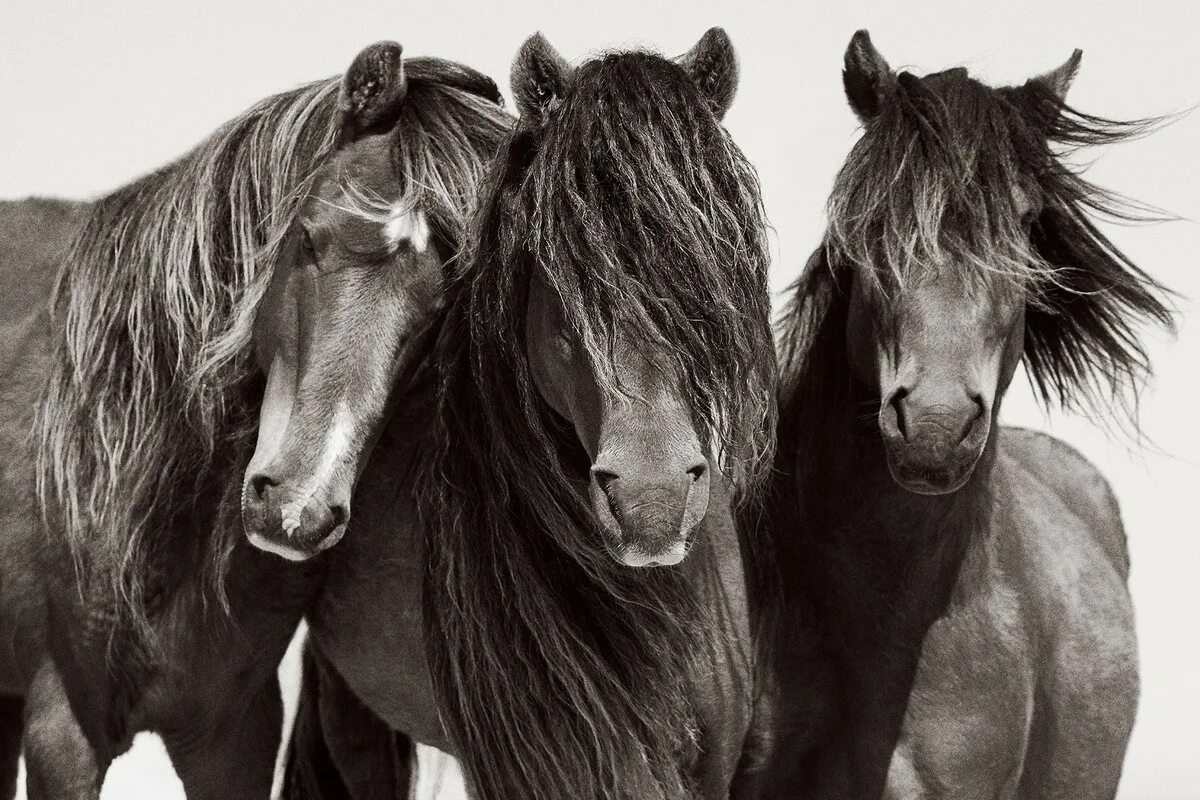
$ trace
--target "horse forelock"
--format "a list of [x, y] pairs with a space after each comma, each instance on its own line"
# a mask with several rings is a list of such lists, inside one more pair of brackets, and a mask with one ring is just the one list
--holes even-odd
[[495, 86], [487, 77], [463, 66], [437, 59], [416, 58], [406, 63], [409, 88], [396, 125], [393, 145], [394, 173], [401, 183], [401, 197], [386, 199], [355, 183], [345, 184], [343, 198], [350, 204], [346, 210], [383, 225], [399, 208], [423, 211], [448, 254], [455, 255], [462, 244], [489, 161], [513, 126], [513, 119], [485, 88]]
[[[1026, 366], [1044, 401], [1104, 406], [1135, 391], [1150, 367], [1134, 330], [1142, 318], [1170, 325], [1162, 287], [1128, 259], [1094, 226], [1093, 217], [1135, 220], [1153, 218], [1155, 211], [1088, 182], [1068, 159], [1077, 148], [1123, 141], [1145, 135], [1162, 120], [1114, 121], [1079, 113], [1038, 82], [996, 90], [968, 77], [965, 70], [950, 70], [921, 78], [902, 72], [893, 94], [867, 126], [838, 175], [828, 206], [823, 256], [832, 269], [854, 268], [884, 309], [902, 295], [905, 287], [947, 269], [969, 290], [1022, 293], [1026, 300]], [[1036, 209], [1031, 228], [1022, 215], [1022, 196]]]
[[739, 486], [753, 484], [767, 461], [773, 408], [774, 352], [769, 328], [768, 249], [758, 176], [698, 94], [694, 84], [677, 64], [647, 53], [619, 53], [590, 62], [576, 70], [569, 92], [543, 129], [527, 133], [522, 152], [508, 154], [520, 162], [509, 203], [483, 225], [496, 225], [506, 262], [525, 258], [562, 300], [568, 320], [584, 346], [600, 383], [620, 392], [615, 366], [618, 335], [635, 336], [676, 372], [695, 418], [729, 462], [729, 474]]
[[[425, 585], [427, 637], [440, 704], [478, 797], [632, 796], [658, 798], [691, 796], [685, 763], [696, 754], [697, 720], [686, 681], [714, 654], [713, 627], [695, 580], [675, 570], [633, 571], [612, 561], [580, 482], [587, 464], [565, 423], [551, 413], [534, 386], [526, 353], [525, 320], [530, 282], [539, 275], [562, 297], [569, 323], [582, 338], [602, 379], [613, 380], [614, 338], [619, 326], [683, 350], [678, 367], [689, 391], [723, 411], [697, 414], [715, 426], [720, 412], [749, 427], [770, 422], [774, 361], [768, 321], [763, 216], [753, 173], [711, 116], [701, 118], [700, 103], [624, 68], [606, 73], [607, 89], [590, 89], [587, 66], [546, 131], [517, 130], [502, 149], [486, 184], [467, 251], [454, 271], [447, 293], [447, 309], [435, 356], [442, 369], [435, 451], [421, 498], [429, 561]], [[724, 429], [731, 447], [769, 449]], [[660, 94], [623, 99], [622, 92]]]

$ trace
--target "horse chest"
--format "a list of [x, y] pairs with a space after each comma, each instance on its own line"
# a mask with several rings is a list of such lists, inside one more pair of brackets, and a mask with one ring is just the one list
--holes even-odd
[[394, 523], [390, 525], [367, 525], [352, 530], [335, 552], [322, 594], [310, 619], [310, 634], [319, 650], [334, 666], [356, 695], [391, 727], [421, 742], [444, 749], [448, 747], [439, 721], [432, 685], [425, 663], [422, 614], [423, 559], [418, 535], [412, 527]]
[[1028, 743], [1036, 681], [1034, 653], [1025, 622], [1026, 612], [1017, 586], [1006, 574], [989, 545], [981, 540], [973, 545], [965, 558], [948, 611], [931, 625], [925, 637], [900, 736], [889, 770], [887, 797], [1011, 797], [1015, 793]]

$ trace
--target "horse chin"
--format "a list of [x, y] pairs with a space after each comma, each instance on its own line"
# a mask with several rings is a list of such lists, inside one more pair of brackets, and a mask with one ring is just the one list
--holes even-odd
[[680, 564], [686, 557], [690, 549], [689, 543], [686, 538], [654, 554], [650, 554], [635, 546], [628, 546], [621, 548], [609, 548], [609, 553], [615, 561], [625, 567], [640, 568], [674, 566]]
[[250, 544], [256, 548], [293, 562], [301, 562], [306, 561], [336, 545], [345, 534], [345, 526], [340, 526], [310, 549], [301, 549], [284, 539], [275, 539], [264, 535], [258, 532], [247, 532], [247, 538]]
[[907, 447], [900, 445], [886, 447], [888, 468], [893, 478], [903, 489], [920, 495], [933, 496], [949, 494], [957, 491], [965, 485], [972, 475], [982, 452], [982, 448], [968, 453], [955, 453], [947, 458], [932, 462], [917, 458], [912, 458]]
[[[596, 492], [593, 497], [593, 507], [599, 519], [605, 548], [609, 556], [623, 567], [640, 568], [678, 565], [690, 553], [692, 534], [699, 522], [694, 511], [685, 511], [679, 520], [673, 522], [670, 533], [664, 531], [661, 525], [642, 526], [631, 520], [623, 520], [625, 515], [600, 492]], [[703, 505], [707, 509], [707, 496]], [[699, 519], [704, 518], [701, 510]]]

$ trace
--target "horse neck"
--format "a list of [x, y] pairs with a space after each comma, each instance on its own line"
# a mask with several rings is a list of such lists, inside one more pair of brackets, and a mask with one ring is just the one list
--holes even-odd
[[770, 535], [781, 560], [784, 596], [802, 595], [840, 615], [883, 617], [905, 609], [920, 630], [945, 610], [969, 547], [987, 533], [991, 504], [991, 482], [996, 456], [995, 429], [968, 483], [952, 494], [924, 497], [901, 488], [891, 476], [875, 415], [879, 405], [879, 394], [850, 379], [843, 318], [831, 320], [809, 356], [806, 372], [793, 388], [797, 396], [782, 402], [783, 424], [774, 481]]

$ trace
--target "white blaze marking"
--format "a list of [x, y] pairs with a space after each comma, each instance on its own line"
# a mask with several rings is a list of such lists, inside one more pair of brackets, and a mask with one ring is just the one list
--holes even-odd
[[351, 444], [355, 427], [353, 417], [344, 403], [339, 403], [327, 435], [320, 462], [306, 486], [291, 502], [281, 506], [282, 528], [285, 535], [290, 537], [294, 531], [300, 527], [302, 510], [319, 488], [325, 486]]
[[429, 238], [429, 229], [427, 221], [423, 212], [414, 210], [406, 204], [398, 204], [392, 208], [384, 224], [384, 234], [389, 247], [395, 251], [404, 241], [408, 241], [411, 247], [418, 253], [425, 251], [428, 246]]

